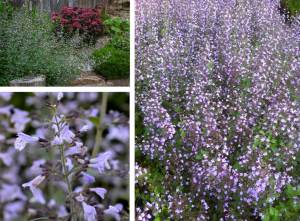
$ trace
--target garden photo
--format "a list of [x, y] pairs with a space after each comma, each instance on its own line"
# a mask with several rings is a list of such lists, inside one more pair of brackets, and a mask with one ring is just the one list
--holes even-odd
[[0, 92], [0, 116], [1, 120], [0, 139], [0, 221], [35, 221], [39, 220], [52, 221], [129, 221], [129, 97], [128, 93], [22, 93], [6, 93]]
[[130, 0], [0, 0], [0, 86], [129, 86], [130, 56], [129, 29]]
[[135, 220], [140, 221], [300, 221], [300, 46], [300, 0], [136, 0], [135, 9], [135, 82], [136, 105], [135, 122]]

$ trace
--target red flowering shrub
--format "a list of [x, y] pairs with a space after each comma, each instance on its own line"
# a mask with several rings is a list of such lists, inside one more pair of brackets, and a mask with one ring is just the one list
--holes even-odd
[[101, 18], [100, 19], [101, 10], [97, 8], [88, 8], [68, 7], [63, 7], [59, 13], [53, 13], [51, 18], [53, 22], [57, 23], [57, 31], [61, 31], [68, 34], [74, 34], [77, 30], [81, 34], [83, 34], [89, 38], [94, 38], [100, 34], [101, 34], [103, 30], [103, 26]]

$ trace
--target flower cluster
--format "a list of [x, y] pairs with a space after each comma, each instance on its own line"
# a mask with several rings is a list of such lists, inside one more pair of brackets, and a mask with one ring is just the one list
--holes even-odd
[[[6, 221], [19, 220], [22, 215], [29, 219], [70, 220], [74, 221], [83, 220], [89, 221], [106, 220], [118, 220], [127, 216], [128, 200], [128, 129], [128, 118], [118, 111], [110, 111], [107, 115], [105, 110], [100, 111], [103, 106], [99, 107], [99, 99], [101, 94], [93, 93], [62, 93], [54, 94], [38, 93], [34, 95], [5, 93], [0, 93], [1, 142], [0, 159], [1, 166], [0, 177], [0, 206], [3, 210], [0, 219]], [[95, 146], [96, 132], [102, 139], [100, 152], [94, 152]], [[18, 99], [25, 100], [26, 111], [17, 108], [20, 104], [13, 102]], [[100, 132], [106, 130], [106, 135]], [[44, 120], [45, 116], [49, 120]]]
[[102, 33], [103, 29], [103, 26], [101, 18], [101, 10], [97, 8], [89, 8], [67, 7], [63, 7], [59, 13], [54, 12], [51, 17], [52, 21], [57, 25], [57, 29], [64, 32], [74, 34], [77, 30], [81, 34], [86, 35], [90, 37], [95, 37]]
[[261, 220], [266, 209], [279, 201], [283, 190], [290, 184], [298, 185], [300, 180], [297, 172], [300, 149], [300, 107], [299, 103], [300, 87], [300, 65], [299, 56], [300, 46], [299, 24], [286, 24], [278, 9], [280, 1], [266, 0], [225, 1], [207, 0], [188, 1], [184, 0], [138, 0], [136, 6], [136, 95], [137, 109], [141, 118], [137, 125], [140, 130], [136, 138], [137, 158], [138, 165], [150, 169], [148, 176], [147, 185], [136, 184], [138, 191], [137, 197], [138, 219], [143, 220], [147, 215], [141, 212], [148, 202], [160, 204], [160, 208], [152, 211], [153, 215], [165, 220], [241, 220]]

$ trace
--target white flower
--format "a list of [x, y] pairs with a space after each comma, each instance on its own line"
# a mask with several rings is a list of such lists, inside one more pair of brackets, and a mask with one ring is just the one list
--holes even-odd
[[113, 206], [109, 206], [109, 208], [105, 210], [104, 209], [104, 214], [114, 217], [115, 220], [120, 221], [120, 219], [121, 219], [119, 214], [122, 210], [123, 209], [123, 205], [121, 204], [117, 204]]
[[38, 142], [39, 138], [31, 136], [28, 135], [21, 132], [16, 135], [18, 136], [17, 139], [15, 141], [15, 148], [20, 151], [22, 151], [25, 147], [27, 144], [31, 144], [37, 142]]
[[109, 159], [110, 160], [114, 157], [114, 153], [111, 151], [107, 151], [105, 152], [100, 154], [99, 153], [97, 157], [90, 160], [90, 162], [89, 167], [98, 169], [98, 170], [100, 174], [104, 172], [106, 170], [104, 169], [109, 169], [111, 168], [109, 163]]
[[90, 188], [89, 190], [96, 193], [98, 195], [103, 199], [104, 199], [105, 195], [107, 192], [108, 191], [104, 188]]
[[60, 91], [57, 95], [57, 101], [60, 101], [63, 97], [63, 93], [61, 92]]
[[82, 202], [82, 205], [84, 213], [84, 217], [85, 221], [97, 221], [97, 214], [96, 209], [92, 206], [89, 205], [84, 202]]
[[29, 187], [31, 192], [32, 192], [33, 196], [37, 202], [42, 203], [40, 204], [45, 204], [46, 202], [43, 195], [42, 191], [37, 187], [39, 184], [45, 180], [45, 176], [39, 175], [32, 180], [26, 183], [22, 184], [22, 188]]

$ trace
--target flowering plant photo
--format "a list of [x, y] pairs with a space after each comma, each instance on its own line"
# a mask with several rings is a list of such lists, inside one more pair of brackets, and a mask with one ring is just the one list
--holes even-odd
[[129, 201], [128, 184], [129, 162], [128, 158], [129, 150], [129, 127], [128, 123], [129, 109], [127, 93], [0, 93], [0, 116], [1, 120], [0, 139], [0, 220], [7, 221], [51, 220], [56, 221], [85, 221], [112, 220], [121, 221], [129, 219]]
[[141, 221], [153, 220], [158, 221], [298, 221], [300, 216], [300, 62], [300, 26], [298, 13], [293, 15], [277, 0], [136, 0], [135, 48], [136, 76], [136, 159], [135, 169], [136, 220]]

